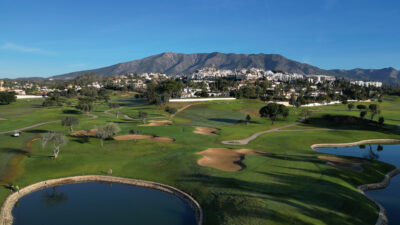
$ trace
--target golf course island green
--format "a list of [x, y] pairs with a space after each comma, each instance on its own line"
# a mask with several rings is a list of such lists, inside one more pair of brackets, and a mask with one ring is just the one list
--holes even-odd
[[[310, 147], [315, 144], [328, 143], [347, 143], [370, 139], [400, 139], [398, 127], [400, 119], [400, 97], [385, 96], [383, 102], [373, 102], [379, 106], [384, 123], [378, 123], [378, 118], [361, 118], [358, 109], [348, 110], [344, 104], [326, 106], [308, 107], [306, 118], [303, 107], [289, 107], [288, 117], [278, 116], [274, 122], [258, 113], [267, 103], [259, 100], [243, 99], [228, 101], [215, 101], [190, 103], [168, 103], [158, 106], [149, 104], [139, 97], [116, 91], [111, 96], [110, 103], [117, 103], [118, 107], [111, 108], [102, 101], [96, 101], [89, 113], [76, 109], [78, 99], [69, 99], [71, 105], [42, 107], [43, 99], [19, 100], [9, 105], [0, 105], [0, 204], [3, 205], [7, 198], [33, 184], [47, 180], [90, 175], [145, 180], [177, 188], [198, 202], [202, 209], [204, 225], [251, 225], [258, 224], [281, 225], [291, 224], [306, 225], [346, 224], [351, 225], [376, 225], [380, 210], [378, 205], [358, 190], [357, 186], [381, 182], [389, 172], [395, 169], [395, 165], [372, 158], [362, 159], [318, 152]], [[131, 200], [159, 195], [176, 202], [162, 201], [158, 206], [172, 207], [173, 213], [177, 213], [174, 221], [185, 221], [188, 206], [173, 196], [151, 190], [117, 184], [82, 183], [61, 185], [55, 189], [43, 189], [23, 197], [13, 211], [18, 225], [18, 218], [43, 209], [39, 217], [47, 216], [57, 222], [69, 210], [67, 206], [75, 207], [83, 193], [98, 189], [93, 195], [102, 195], [99, 209], [90, 209], [81, 221], [91, 221], [93, 215], [106, 214], [124, 216], [131, 202], [108, 208], [102, 200], [117, 197], [115, 193], [133, 194], [126, 198]], [[216, 166], [198, 163], [205, 155], [210, 156], [210, 148], [212, 157], [229, 153], [231, 168], [224, 171], [225, 165]], [[343, 166], [331, 166], [340, 162], [359, 162], [358, 170]], [[240, 145], [226, 141], [247, 139], [258, 132], [262, 132], [257, 136]], [[40, 201], [45, 194], [56, 197], [55, 201]], [[173, 114], [166, 112], [166, 106], [179, 110]], [[20, 137], [13, 137], [15, 129], [21, 131]], [[79, 122], [74, 119], [65, 120], [65, 117], [75, 117]], [[136, 195], [149, 190], [150, 194]], [[79, 130], [81, 135], [72, 135]], [[46, 209], [46, 203], [53, 209]], [[356, 103], [367, 105], [371, 103]]]

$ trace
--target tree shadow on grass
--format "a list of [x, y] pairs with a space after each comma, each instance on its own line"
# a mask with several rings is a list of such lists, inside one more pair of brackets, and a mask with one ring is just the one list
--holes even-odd
[[78, 110], [70, 109], [65, 110], [61, 111], [65, 114], [82, 114], [82, 112]]
[[38, 129], [34, 129], [25, 131], [24, 132], [28, 133], [32, 133], [36, 134], [41, 133], [45, 133], [50, 132], [48, 130]]
[[1, 152], [9, 153], [14, 154], [20, 154], [28, 156], [31, 154], [27, 151], [22, 149], [12, 148], [1, 148], [0, 151]]
[[321, 117], [313, 117], [309, 118], [305, 124], [308, 126], [319, 128], [326, 128], [346, 130], [358, 130], [373, 131], [380, 132], [388, 134], [399, 134], [398, 126], [394, 125], [386, 124], [380, 126], [378, 122], [353, 116], [341, 115], [334, 115], [326, 114]]
[[241, 120], [232, 119], [226, 118], [209, 118], [208, 120], [217, 122], [224, 123], [235, 124], [240, 122]]
[[40, 158], [53, 159], [53, 156], [51, 155], [30, 155], [29, 158]]
[[80, 137], [74, 137], [74, 139], [72, 141], [82, 144], [89, 143], [90, 141], [90, 137], [84, 136]]
[[149, 105], [146, 101], [145, 99], [127, 98], [129, 99], [118, 99], [117, 103], [121, 106], [144, 106]]
[[[319, 220], [323, 219], [323, 222], [328, 222], [331, 224], [363, 224], [360, 219], [352, 215], [355, 207], [359, 209], [359, 212], [374, 218], [377, 212], [376, 207], [371, 201], [369, 204], [358, 204], [362, 200], [368, 203], [364, 196], [355, 189], [329, 180], [329, 179], [319, 177], [285, 173], [279, 173], [257, 172], [266, 179], [258, 179], [261, 181], [251, 181], [228, 177], [222, 177], [200, 174], [192, 174], [185, 177], [180, 181], [200, 183], [204, 187], [216, 190], [220, 190], [224, 193], [240, 193], [239, 195], [243, 197], [246, 202], [249, 198], [245, 195], [257, 195], [258, 197], [271, 198], [280, 203], [286, 204], [294, 207], [303, 214], [315, 220]], [[224, 201], [223, 197], [217, 196], [215, 200], [208, 205], [204, 204], [205, 214], [205, 218], [210, 218], [215, 211], [226, 213], [226, 217], [234, 218], [239, 214], [257, 218], [266, 218], [282, 224], [312, 224], [305, 221], [297, 220], [291, 217], [290, 212], [281, 214], [269, 208], [265, 210], [258, 211], [255, 208], [242, 203], [235, 203], [236, 199], [231, 199]], [[225, 218], [221, 218], [210, 224], [222, 224]], [[341, 218], [334, 218], [340, 214], [347, 215], [345, 219]], [[235, 208], [240, 208], [240, 212], [236, 211]], [[287, 202], [288, 198], [292, 202]], [[242, 205], [246, 206], [241, 208]]]
[[34, 108], [44, 108], [42, 105], [38, 104], [32, 104], [31, 107]]
[[323, 164], [324, 162], [313, 155], [309, 156], [303, 156], [287, 154], [267, 154], [263, 155], [260, 156], [262, 156], [275, 159], [288, 161], [297, 162], [308, 162], [316, 164]]

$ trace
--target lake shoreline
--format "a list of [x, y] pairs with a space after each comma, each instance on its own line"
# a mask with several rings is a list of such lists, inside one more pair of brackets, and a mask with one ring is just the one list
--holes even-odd
[[66, 184], [80, 183], [91, 182], [107, 182], [131, 185], [134, 186], [149, 188], [165, 192], [173, 195], [184, 200], [193, 210], [195, 214], [196, 220], [198, 225], [202, 225], [203, 221], [203, 214], [202, 209], [199, 203], [192, 197], [188, 194], [174, 187], [167, 185], [159, 183], [148, 181], [117, 177], [110, 176], [94, 175], [88, 175], [86, 176], [80, 176], [68, 177], [43, 181], [27, 186], [21, 189], [17, 192], [15, 192], [8, 196], [1, 209], [0, 216], [0, 225], [13, 225], [13, 220], [12, 211], [15, 205], [19, 199], [29, 194], [37, 191], [43, 189], [55, 186]]
[[[375, 190], [383, 189], [389, 186], [391, 178], [395, 177], [396, 175], [400, 174], [400, 168], [396, 168], [386, 174], [381, 182], [369, 184], [362, 184], [357, 187], [358, 191], [372, 201], [378, 206], [379, 210], [378, 218], [375, 225], [388, 225], [388, 220], [386, 214], [385, 208], [378, 202], [369, 196], [365, 194], [365, 192]], [[314, 144], [310, 146], [313, 150], [318, 152], [317, 148], [338, 147], [344, 147], [361, 145], [366, 144], [391, 144], [400, 143], [400, 140], [396, 139], [367, 139], [369, 140], [364, 140], [356, 142], [346, 143], [341, 143], [333, 144], [335, 143], [323, 144]]]

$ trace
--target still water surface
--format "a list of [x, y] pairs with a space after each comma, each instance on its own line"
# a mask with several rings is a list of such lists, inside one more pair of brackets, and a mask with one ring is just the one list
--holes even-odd
[[[343, 147], [317, 148], [317, 151], [325, 153], [347, 156], [352, 156], [364, 158], [374, 159], [389, 163], [396, 166], [400, 168], [400, 145], [397, 144], [393, 145], [370, 145], [366, 145]], [[394, 225], [400, 224], [400, 174], [391, 179], [391, 183], [387, 188], [379, 190], [369, 191], [365, 193], [374, 199], [382, 205], [386, 210], [387, 215], [389, 220], [389, 224]]]
[[54, 188], [49, 188], [37, 191], [21, 198], [19, 202], [12, 212], [15, 220], [13, 225], [73, 225], [135, 225], [195, 225], [196, 221], [194, 212], [190, 207], [187, 202], [177, 197], [167, 193], [149, 188], [120, 184], [89, 182], [84, 183], [60, 185]]

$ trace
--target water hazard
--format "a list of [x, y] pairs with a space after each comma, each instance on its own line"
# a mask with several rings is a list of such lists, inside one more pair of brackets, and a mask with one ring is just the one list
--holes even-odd
[[195, 225], [196, 221], [195, 214], [187, 202], [173, 195], [157, 190], [141, 187], [121, 184], [89, 182], [89, 183], [68, 184], [40, 190], [23, 197], [12, 211], [15, 220], [13, 225], [72, 225], [70, 224], [79, 225], [124, 225], [129, 224], [152, 225]]

